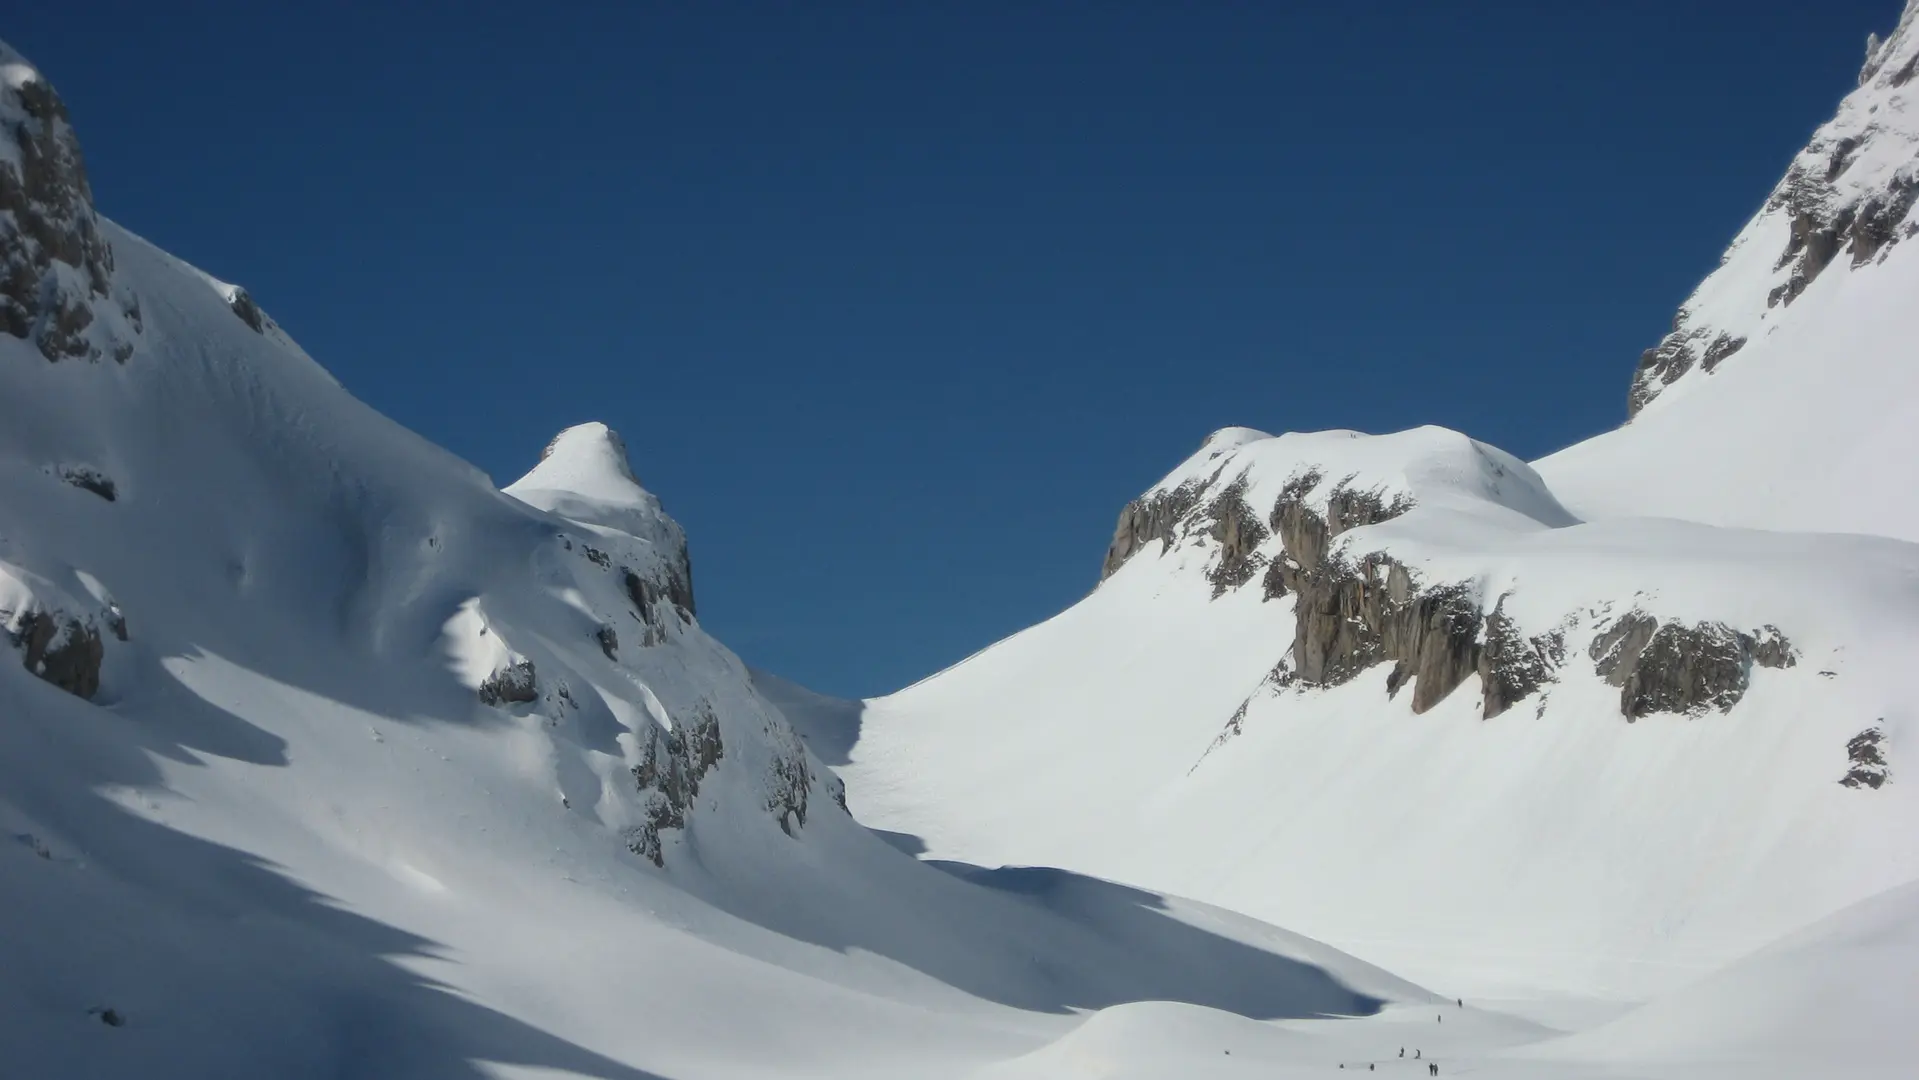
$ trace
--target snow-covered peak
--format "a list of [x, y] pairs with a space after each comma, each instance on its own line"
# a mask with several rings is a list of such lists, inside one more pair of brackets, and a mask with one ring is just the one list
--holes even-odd
[[639, 483], [631, 467], [624, 440], [603, 422], [589, 422], [564, 429], [549, 442], [535, 468], [514, 484], [513, 489], [565, 492], [612, 505], [658, 505]]
[[129, 289], [116, 288], [113, 251], [101, 233], [79, 145], [63, 102], [41, 74], [15, 50], [0, 41], [0, 333], [32, 341], [47, 360], [112, 358], [123, 363], [131, 357], [142, 328], [138, 302]]
[[1894, 248], [1915, 231], [1908, 219], [1919, 193], [1919, 85], [1919, 3], [1908, 3], [1897, 29], [1883, 41], [1871, 37], [1857, 87], [1842, 100], [1833, 119], [1817, 130], [1758, 212], [1735, 239], [1722, 262], [1678, 311], [1671, 334], [1643, 355], [1629, 397], [1629, 410], [1635, 415], [1682, 381], [1693, 386], [1735, 355], [1796, 319], [1795, 304], [1816, 282], [1870, 271], [1886, 261]]
[[590, 422], [564, 429], [547, 445], [538, 464], [522, 478], [503, 489], [506, 494], [526, 504], [595, 530], [623, 548], [629, 565], [690, 617], [694, 609], [690, 557], [683, 529], [662, 508], [658, 498], [640, 486], [631, 467], [623, 438], [602, 422]]
[[590, 422], [564, 429], [548, 443], [536, 467], [502, 490], [524, 503], [578, 521], [600, 525], [647, 539], [661, 532], [661, 522], [677, 534], [678, 528], [662, 511], [658, 499], [640, 485], [629, 463], [624, 440], [604, 423]]

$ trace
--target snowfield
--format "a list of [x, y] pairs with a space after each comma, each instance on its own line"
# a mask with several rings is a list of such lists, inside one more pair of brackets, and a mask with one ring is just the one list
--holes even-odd
[[39, 1077], [1121, 1078], [1467, 1075], [1508, 1079], [1909, 1077], [1919, 1056], [1919, 793], [1905, 749], [1919, 740], [1910, 657], [1919, 654], [1919, 517], [1901, 380], [1911, 379], [1914, 275], [1916, 0], [1841, 109], [1636, 376], [1630, 425], [1533, 465], [1439, 427], [1385, 435], [1222, 430], [1124, 511], [1097, 589], [1063, 613], [889, 698], [840, 702], [747, 666], [701, 628], [689, 538], [642, 485], [618, 435], [599, 423], [569, 428], [508, 488], [354, 400], [240, 287], [213, 279], [95, 214], [65, 107], [29, 62], [0, 44], [0, 918], [0, 1074]]

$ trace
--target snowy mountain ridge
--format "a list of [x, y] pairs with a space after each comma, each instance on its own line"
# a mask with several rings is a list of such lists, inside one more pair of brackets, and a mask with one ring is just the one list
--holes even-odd
[[1791, 163], [1771, 195], [1733, 241], [1720, 265], [1681, 306], [1671, 333], [1644, 356], [1630, 384], [1630, 423], [1534, 463], [1564, 503], [1582, 517], [1662, 516], [1751, 528], [1869, 533], [1919, 541], [1919, 503], [1904, 495], [1919, 481], [1919, 365], [1913, 364], [1911, 299], [1919, 290], [1919, 246], [1912, 244], [1919, 175], [1919, 8], [1908, 2], [1893, 33], [1872, 41], [1859, 82]]
[[1777, 320], [1787, 317], [1795, 300], [1830, 266], [1845, 274], [1878, 264], [1919, 228], [1907, 219], [1919, 195], [1919, 90], [1906, 89], [1919, 71], [1919, 5], [1909, 2], [1896, 29], [1884, 41], [1871, 36], [1857, 89], [1841, 102], [1835, 117], [1816, 131], [1759, 211], [1734, 240], [1722, 263], [1680, 309], [1671, 334], [1643, 356], [1630, 393], [1630, 411], [1636, 414], [1689, 374], [1706, 377], [1754, 338], [1771, 333]]

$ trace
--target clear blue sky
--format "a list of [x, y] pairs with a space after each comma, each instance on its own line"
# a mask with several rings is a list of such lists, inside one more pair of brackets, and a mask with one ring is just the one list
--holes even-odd
[[73, 109], [102, 211], [218, 276], [241, 283], [359, 397], [508, 482], [562, 425], [601, 418], [625, 434], [641, 477], [689, 529], [703, 621], [751, 662], [844, 695], [892, 690], [1068, 605], [1092, 585], [1118, 509], [1219, 427], [1391, 429], [1436, 422], [1532, 458], [1621, 421], [1629, 372], [1807, 136], [1853, 83], [1867, 31], [1891, 29], [1900, 0], [1626, 0], [1602, 3], [570, 3], [351, 5], [75, 3], [8, 4], [0, 32], [51, 76]]

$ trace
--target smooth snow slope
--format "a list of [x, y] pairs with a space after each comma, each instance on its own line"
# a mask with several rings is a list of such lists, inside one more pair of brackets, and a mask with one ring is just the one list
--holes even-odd
[[1537, 467], [1568, 506], [1585, 517], [1648, 514], [1754, 527], [1919, 536], [1919, 338], [1919, 244], [1914, 243], [1919, 180], [1919, 3], [1909, 3], [1895, 33], [1872, 49], [1858, 86], [1792, 163], [1787, 176], [1730, 246], [1720, 266], [1682, 307], [1672, 335], [1651, 353], [1633, 385], [1633, 400], [1647, 402], [1629, 424], [1538, 461]]
[[[933, 858], [1057, 865], [1204, 899], [1305, 931], [1447, 991], [1479, 994], [1558, 992], [1631, 999], [1670, 988], [1853, 901], [1919, 876], [1919, 795], [1897, 781], [1877, 790], [1846, 788], [1849, 739], [1878, 727], [1894, 752], [1913, 736], [1909, 658], [1919, 646], [1919, 547], [1892, 540], [1744, 532], [1655, 519], [1575, 524], [1523, 463], [1448, 431], [1426, 429], [1378, 438], [1337, 431], [1207, 446], [1145, 497], [1194, 481], [1206, 485], [1170, 552], [1155, 539], [1077, 606], [901, 693], [867, 703], [843, 773], [855, 813], [872, 826], [918, 837]], [[1306, 501], [1323, 503], [1334, 482], [1415, 501], [1403, 516], [1343, 533], [1334, 544], [1353, 558], [1378, 550], [1436, 582], [1456, 582], [1529, 635], [1562, 634], [1563, 656], [1545, 685], [1499, 716], [1482, 720], [1477, 676], [1420, 716], [1406, 691], [1389, 698], [1385, 663], [1331, 689], [1286, 683], [1296, 596], [1266, 597], [1259, 576], [1216, 597], [1208, 577], [1223, 557], [1205, 503], [1230, 488], [1264, 515], [1295, 476], [1326, 476]], [[1779, 629], [1798, 654], [1794, 667], [1750, 670], [1751, 689], [1728, 711], [1626, 718], [1588, 651], [1599, 634], [1634, 609], [1671, 621]], [[1282, 559], [1275, 536], [1256, 557]]]
[[0, 1073], [36, 1077], [555, 1077], [954, 1076], [1052, 1043], [1107, 1007], [1153, 1002], [1250, 1028], [1434, 1001], [1419, 987], [1323, 946], [1233, 913], [1061, 871], [930, 867], [901, 853], [844, 814], [838, 784], [758, 691], [739, 660], [700, 629], [683, 534], [635, 479], [618, 438], [599, 424], [569, 429], [510, 491], [352, 399], [239, 289], [213, 280], [93, 214], [65, 111], [26, 61], [0, 46], [0, 437], [0, 1007]]

